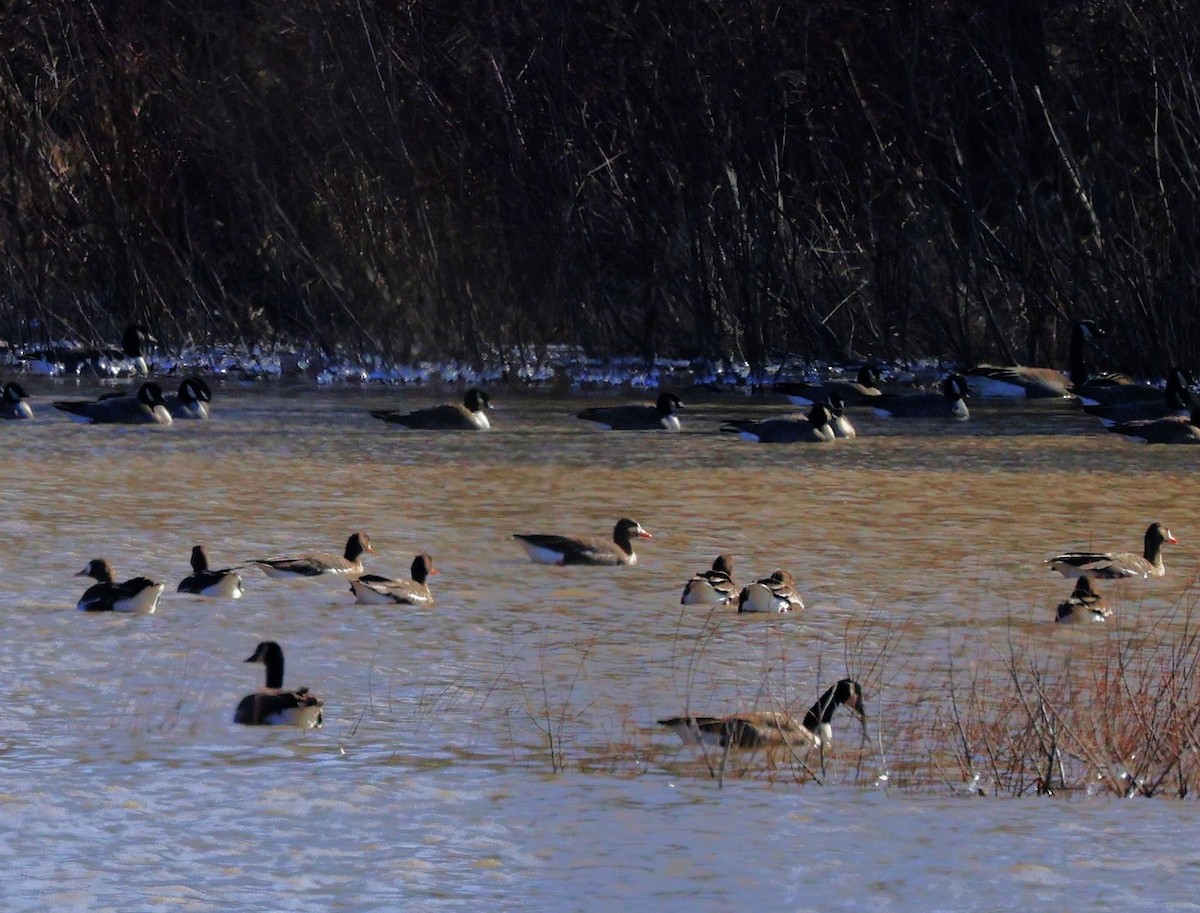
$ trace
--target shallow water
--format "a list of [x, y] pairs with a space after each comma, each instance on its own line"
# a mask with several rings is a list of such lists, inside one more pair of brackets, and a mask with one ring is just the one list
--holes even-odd
[[[1175, 531], [1166, 578], [1111, 593], [1123, 626], [1149, 624], [1179, 600], [1195, 569], [1195, 541], [1180, 503], [1194, 493], [1193, 448], [1148, 448], [1105, 433], [1067, 403], [976, 404], [970, 423], [893, 423], [855, 413], [862, 437], [830, 446], [757, 447], [716, 432], [720, 418], [787, 411], [781, 406], [735, 398], [689, 403], [682, 435], [601, 433], [571, 418], [582, 401], [495, 391], [492, 434], [438, 435], [407, 432], [370, 419], [367, 409], [431, 404], [431, 391], [223, 384], [215, 389], [213, 421], [154, 430], [70, 424], [48, 406], [51, 398], [94, 395], [96, 389], [47, 381], [33, 389], [36, 421], [4, 424], [6, 478], [0, 521], [10, 554], [0, 599], [8, 608], [0, 658], [8, 686], [0, 737], [0, 821], [10, 858], [26, 864], [0, 884], [4, 909], [498, 909], [728, 908], [750, 902], [783, 909], [981, 910], [1067, 899], [1099, 908], [1193, 908], [1182, 888], [1198, 857], [1173, 840], [1190, 805], [1166, 802], [995, 800], [969, 799], [953, 773], [918, 790], [885, 789], [879, 735], [910, 715], [913, 688], [935, 691], [953, 667], [983, 663], [1016, 649], [1081, 651], [1108, 631], [1064, 631], [1048, 622], [1072, 584], [1043, 567], [1049, 554], [1082, 547], [1139, 551], [1146, 524], [1161, 519]], [[835, 718], [840, 743], [814, 785], [786, 771], [735, 770], [718, 785], [701, 758], [653, 722], [678, 712], [807, 706], [827, 684], [847, 673], [864, 680], [869, 716], [865, 745], [848, 716]], [[356, 606], [344, 582], [279, 582], [247, 569], [245, 599], [223, 603], [175, 594], [193, 544], [204, 543], [215, 567], [291, 551], [337, 551], [356, 528], [371, 535], [370, 572], [405, 577], [414, 553], [434, 555], [434, 608]], [[770, 619], [677, 605], [683, 580], [730, 551], [739, 581], [787, 568], [797, 576], [808, 610]], [[284, 644], [289, 686], [308, 685], [326, 700], [326, 727], [312, 733], [230, 725], [237, 698], [261, 684], [262, 668], [240, 662], [265, 638]], [[510, 537], [514, 531], [604, 535], [627, 514], [651, 530], [635, 568], [551, 568], [531, 565]], [[72, 610], [85, 584], [71, 575], [103, 555], [123, 578], [143, 574], [169, 583], [156, 615], [145, 617], [86, 615]]]

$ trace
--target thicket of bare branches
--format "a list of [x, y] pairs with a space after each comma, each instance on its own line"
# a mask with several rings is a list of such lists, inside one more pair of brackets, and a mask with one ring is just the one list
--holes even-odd
[[1198, 362], [1198, 295], [1200, 110], [1194, 61], [1200, 14], [1184, 0], [1004, 0], [952, 5], [928, 0], [655, 4], [326, 0], [127, 0], [121, 3], [36, 0], [9, 3], [0, 28], [0, 264], [0, 332], [17, 342], [57, 337], [112, 338], [130, 318], [145, 320], [163, 342], [288, 339], [405, 359], [418, 353], [484, 358], [498, 346], [580, 343], [597, 352], [743, 358], [918, 355], [1061, 363], [1072, 318], [1094, 316], [1117, 329], [1124, 369], [1162, 374], [1167, 361]]

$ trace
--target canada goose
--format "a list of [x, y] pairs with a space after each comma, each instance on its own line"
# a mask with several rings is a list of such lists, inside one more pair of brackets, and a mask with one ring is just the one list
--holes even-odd
[[738, 598], [738, 613], [781, 613], [805, 609], [802, 599], [795, 588], [794, 578], [789, 572], [778, 570], [771, 575], [755, 582], [742, 589]]
[[606, 407], [594, 407], [583, 410], [577, 414], [578, 418], [596, 423], [608, 430], [665, 430], [675, 432], [681, 431], [681, 422], [675, 411], [684, 407], [683, 403], [674, 393], [663, 392], [658, 395], [655, 405], [636, 404]]
[[414, 429], [429, 430], [490, 430], [490, 423], [485, 411], [491, 408], [489, 395], [476, 387], [467, 391], [461, 404], [448, 403], [405, 413], [395, 410], [376, 410], [371, 412], [371, 416], [384, 421]]
[[203, 379], [196, 377], [188, 377], [182, 381], [176, 394], [166, 399], [167, 408], [173, 418], [206, 420], [209, 416], [209, 404], [211, 400], [211, 388]]
[[827, 404], [831, 414], [830, 424], [836, 437], [851, 439], [856, 438], [856, 431], [850, 420], [845, 414], [845, 406], [842, 396], [836, 392], [831, 392]]
[[925, 392], [891, 393], [879, 397], [872, 405], [873, 412], [883, 417], [910, 418], [950, 418], [958, 420], [969, 419], [969, 411], [965, 401], [969, 394], [967, 382], [963, 375], [955, 373], [949, 375], [943, 380], [940, 393]]
[[720, 432], [736, 434], [743, 440], [755, 443], [829, 443], [835, 439], [835, 433], [831, 424], [832, 414], [829, 406], [824, 403], [815, 403], [806, 418], [784, 417], [761, 420], [728, 420], [721, 425]]
[[357, 577], [363, 573], [362, 554], [375, 553], [366, 534], [356, 532], [348, 538], [343, 555], [320, 553], [299, 556], [252, 560], [248, 563], [258, 565], [268, 576], [278, 578], [301, 578], [334, 575]]
[[1063, 554], [1050, 559], [1046, 563], [1065, 577], [1084, 576], [1109, 579], [1135, 577], [1162, 577], [1165, 572], [1161, 551], [1162, 544], [1174, 544], [1178, 542], [1168, 529], [1156, 522], [1148, 527], [1145, 534], [1143, 556], [1132, 553], [1094, 553], [1080, 552]]
[[1057, 606], [1055, 622], [1070, 624], [1092, 621], [1101, 623], [1113, 614], [1102, 598], [1095, 590], [1089, 577], [1080, 576], [1070, 597]]
[[681, 605], [728, 605], [738, 593], [732, 578], [732, 557], [722, 554], [715, 559], [711, 570], [701, 572], [692, 577], [685, 585], [680, 601]]
[[74, 420], [96, 424], [145, 424], [172, 425], [172, 418], [167, 408], [161, 387], [155, 382], [145, 382], [139, 387], [136, 396], [120, 395], [109, 395], [93, 401], [57, 401], [52, 404], [55, 408], [68, 413]]
[[838, 706], [846, 706], [865, 724], [866, 712], [861, 685], [852, 679], [842, 679], [825, 691], [807, 712], [801, 723], [786, 713], [775, 711], [749, 712], [716, 717], [681, 716], [658, 720], [659, 724], [677, 733], [686, 745], [710, 744], [723, 748], [749, 749], [785, 747], [797, 752], [832, 744], [831, 718]]
[[19, 383], [11, 381], [4, 385], [2, 397], [0, 397], [0, 420], [16, 420], [33, 418], [33, 411], [27, 401], [30, 396]]
[[1094, 320], [1079, 320], [1073, 325], [1070, 343], [1069, 365], [1070, 376], [1056, 369], [1018, 365], [999, 366], [982, 364], [975, 366], [964, 372], [977, 395], [984, 398], [997, 397], [1059, 398], [1071, 395], [1073, 385], [1083, 385], [1091, 375], [1087, 357], [1087, 348], [1103, 335]]
[[633, 565], [637, 564], [637, 557], [632, 547], [632, 538], [652, 538], [651, 534], [633, 519], [623, 518], [615, 526], [611, 542], [573, 538], [551, 534], [513, 534], [535, 563], [558, 565], [600, 565], [604, 566]]
[[371, 574], [363, 575], [350, 582], [350, 588], [356, 597], [356, 602], [363, 604], [396, 604], [427, 605], [433, 603], [433, 597], [427, 582], [427, 577], [438, 574], [429, 554], [419, 554], [412, 562], [409, 580], [393, 579]]
[[115, 582], [112, 566], [105, 559], [94, 559], [81, 571], [73, 576], [80, 577], [90, 577], [98, 581], [85, 591], [77, 604], [76, 609], [89, 612], [106, 611], [151, 614], [156, 610], [158, 600], [165, 589], [165, 584], [157, 583], [145, 577], [132, 578], [120, 583]]
[[846, 403], [853, 405], [866, 405], [874, 398], [880, 396], [882, 392], [879, 387], [881, 376], [879, 370], [874, 365], [863, 365], [858, 371], [855, 379], [841, 378], [831, 378], [821, 384], [811, 384], [788, 382], [776, 383], [773, 388], [775, 392], [786, 396], [793, 405], [811, 405], [818, 402], [828, 402], [835, 393]]
[[1196, 407], [1189, 415], [1183, 416], [1175, 415], [1152, 419], [1135, 420], [1116, 423], [1107, 426], [1108, 431], [1127, 436], [1146, 443], [1157, 444], [1200, 444], [1200, 407]]
[[244, 697], [236, 707], [233, 719], [234, 724], [259, 725], [289, 725], [304, 728], [317, 728], [323, 725], [323, 701], [304, 688], [294, 691], [283, 691], [284, 665], [284, 656], [279, 644], [273, 641], [260, 642], [254, 653], [244, 662], [262, 662], [266, 668], [265, 688]]
[[1165, 388], [1161, 390], [1149, 385], [1137, 384], [1113, 385], [1093, 388], [1079, 397], [1084, 411], [1099, 418], [1106, 423], [1158, 418], [1178, 414], [1186, 415], [1195, 403], [1191, 388], [1193, 382], [1190, 373], [1180, 367], [1172, 367], [1167, 374]]
[[136, 323], [125, 327], [119, 347], [112, 346], [86, 348], [78, 346], [57, 346], [29, 351], [21, 360], [28, 366], [39, 365], [57, 367], [52, 373], [62, 372], [74, 376], [86, 369], [98, 374], [102, 373], [111, 376], [111, 368], [102, 371], [101, 362], [129, 361], [135, 373], [140, 376], [146, 376], [149, 372], [145, 356], [145, 344], [156, 340], [143, 325]]
[[220, 598], [241, 598], [244, 592], [242, 578], [236, 567], [210, 571], [207, 556], [202, 545], [197, 545], [193, 547], [190, 561], [193, 573], [178, 583], [177, 592]]

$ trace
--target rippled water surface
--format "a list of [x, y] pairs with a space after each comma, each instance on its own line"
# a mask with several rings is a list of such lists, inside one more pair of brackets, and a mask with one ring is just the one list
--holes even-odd
[[[1048, 621], [1071, 585], [1041, 565], [1055, 551], [1086, 547], [1138, 550], [1147, 523], [1162, 519], [1181, 541], [1167, 553], [1168, 576], [1114, 599], [1123, 624], [1136, 625], [1176, 603], [1195, 570], [1193, 448], [1146, 448], [1106, 434], [1067, 403], [977, 405], [971, 423], [892, 423], [855, 414], [862, 437], [830, 446], [762, 447], [716, 433], [720, 418], [785, 411], [743, 398], [689, 402], [682, 435], [601, 433], [571, 418], [581, 401], [495, 391], [492, 434], [437, 435], [407, 432], [370, 419], [369, 408], [423, 406], [439, 399], [430, 391], [219, 385], [212, 422], [146, 429], [77, 426], [51, 410], [50, 399], [98, 392], [50, 382], [34, 391], [35, 422], [5, 424], [1, 528], [7, 548], [0, 658], [7, 686], [0, 730], [0, 840], [15, 865], [0, 885], [5, 910], [733, 909], [997, 910], [1048, 902], [1100, 909], [1195, 909], [1189, 882], [1200, 856], [1178, 833], [1191, 825], [1191, 803], [967, 799], [956, 772], [908, 791], [880, 778], [893, 762], [873, 749], [915, 688], [934, 690], [952, 670], [1016, 649], [1083, 648]], [[816, 772], [824, 786], [789, 771], [734, 770], [718, 784], [697, 754], [654, 723], [673, 713], [806, 707], [827, 684], [848, 673], [863, 680], [870, 715], [865, 740], [849, 718], [836, 718], [840, 746]], [[193, 544], [204, 543], [215, 566], [292, 551], [338, 551], [354, 529], [370, 534], [369, 571], [403, 577], [417, 551], [434, 555], [434, 608], [356, 606], [344, 582], [279, 582], [247, 569], [245, 599], [223, 603], [175, 594]], [[771, 619], [677, 605], [681, 584], [721, 552], [733, 553], [739, 580], [791, 569], [808, 604], [806, 612]], [[284, 645], [289, 686], [307, 685], [326, 700], [326, 727], [313, 733], [231, 725], [236, 700], [261, 684], [261, 667], [241, 662], [266, 638]], [[604, 535], [626, 514], [653, 532], [633, 569], [532, 566], [510, 537], [514, 531]], [[72, 576], [92, 557], [108, 557], [120, 578], [143, 575], [169, 582], [156, 615], [85, 615], [72, 610], [85, 584]]]

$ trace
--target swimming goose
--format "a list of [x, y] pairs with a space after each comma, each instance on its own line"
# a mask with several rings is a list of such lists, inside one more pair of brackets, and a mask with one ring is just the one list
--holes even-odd
[[681, 423], [675, 411], [683, 407], [682, 401], [673, 393], [661, 392], [654, 406], [641, 404], [588, 408], [578, 413], [577, 418], [594, 422], [607, 430], [665, 430], [675, 432], [681, 431]]
[[281, 647], [274, 641], [260, 642], [254, 653], [244, 662], [262, 662], [266, 667], [266, 687], [243, 698], [236, 707], [233, 719], [234, 724], [259, 725], [289, 725], [304, 728], [317, 728], [323, 725], [323, 701], [304, 688], [293, 691], [283, 691], [284, 657]]
[[517, 540], [535, 563], [557, 565], [597, 565], [601, 566], [634, 565], [638, 562], [632, 546], [632, 538], [652, 538], [651, 534], [633, 519], [621, 518], [615, 526], [611, 542], [580, 539], [550, 534], [513, 534], [513, 538]]
[[963, 375], [954, 373], [943, 379], [941, 393], [923, 392], [884, 394], [873, 403], [872, 407], [876, 414], [885, 417], [912, 418], [950, 418], [963, 421], [969, 418], [969, 411], [965, 401], [969, 394], [967, 382]]
[[1132, 553], [1068, 553], [1054, 557], [1045, 563], [1066, 577], [1081, 575], [1107, 579], [1137, 577], [1145, 578], [1163, 576], [1165, 572], [1161, 551], [1162, 544], [1174, 544], [1178, 542], [1168, 529], [1156, 522], [1148, 527], [1145, 534], [1143, 556]]
[[165, 584], [157, 583], [144, 577], [136, 577], [117, 584], [114, 580], [113, 569], [106, 559], [94, 559], [81, 571], [73, 576], [80, 577], [90, 577], [99, 582], [87, 588], [77, 604], [77, 609], [90, 612], [109, 611], [149, 614], [154, 613], [159, 598], [165, 589]]
[[173, 418], [206, 420], [209, 416], [209, 408], [207, 404], [211, 402], [211, 389], [203, 379], [196, 377], [188, 377], [182, 381], [176, 394], [166, 400], [168, 410]]
[[701, 572], [692, 577], [685, 585], [680, 601], [681, 605], [728, 605], [738, 593], [732, 578], [732, 557], [722, 554], [715, 559], [711, 570]]
[[769, 443], [832, 442], [836, 437], [831, 423], [832, 412], [826, 403], [816, 403], [811, 408], [807, 417], [784, 417], [761, 420], [727, 420], [720, 426], [720, 432], [736, 434], [743, 440], [756, 443]]
[[437, 573], [429, 554], [420, 554], [413, 560], [410, 571], [411, 580], [393, 579], [371, 574], [363, 575], [351, 581], [350, 588], [356, 597], [356, 602], [362, 604], [394, 604], [427, 605], [432, 604], [433, 597], [427, 582], [428, 577]]
[[348, 538], [343, 555], [322, 553], [299, 556], [252, 560], [248, 563], [258, 565], [268, 576], [276, 578], [302, 578], [329, 575], [339, 575], [354, 578], [363, 574], [362, 554], [374, 552], [366, 535], [357, 531]]
[[855, 379], [841, 378], [831, 378], [821, 384], [811, 384], [788, 382], [774, 384], [774, 391], [783, 395], [794, 405], [811, 405], [818, 402], [828, 402], [836, 392], [844, 401], [852, 405], [867, 405], [874, 398], [880, 396], [882, 392], [879, 387], [881, 376], [879, 370], [874, 365], [864, 365], [859, 370]]
[[836, 708], [844, 705], [865, 724], [866, 712], [861, 685], [852, 679], [842, 679], [825, 691], [807, 712], [801, 723], [786, 713], [775, 711], [751, 712], [715, 717], [680, 716], [659, 720], [659, 724], [677, 733], [685, 744], [693, 745], [708, 744], [724, 748], [748, 749], [785, 747], [798, 752], [832, 744], [831, 719]]
[[74, 420], [99, 424], [147, 424], [172, 425], [172, 418], [166, 406], [161, 387], [152, 381], [141, 384], [136, 396], [111, 394], [94, 401], [55, 401], [53, 407], [70, 414]]
[[193, 573], [181, 581], [177, 588], [177, 592], [220, 598], [241, 598], [244, 592], [242, 578], [236, 567], [210, 571], [207, 556], [202, 545], [197, 545], [193, 547], [190, 561]]
[[4, 385], [2, 396], [0, 396], [0, 420], [16, 420], [33, 418], [33, 412], [27, 401], [29, 395], [19, 383], [11, 381]]
[[805, 609], [802, 599], [795, 588], [794, 579], [790, 573], [778, 569], [771, 575], [755, 582], [742, 589], [738, 598], [738, 611], [750, 613], [781, 613]]
[[421, 430], [489, 430], [491, 426], [485, 411], [491, 408], [489, 395], [477, 388], [472, 388], [466, 392], [462, 405], [450, 403], [405, 413], [395, 410], [375, 410], [371, 412], [372, 416], [383, 421]]
[[1176, 415], [1159, 418], [1128, 421], [1107, 425], [1107, 431], [1124, 435], [1146, 443], [1157, 444], [1200, 444], [1200, 407], [1196, 407], [1189, 415]]
[[1070, 376], [1056, 369], [1018, 365], [999, 366], [983, 364], [975, 366], [964, 372], [977, 395], [987, 398], [992, 397], [1060, 398], [1071, 395], [1073, 385], [1083, 385], [1091, 375], [1087, 357], [1087, 348], [1104, 335], [1093, 320], [1079, 320], [1073, 326], [1070, 344], [1069, 365]]
[[1106, 393], [1099, 393], [1094, 397], [1081, 398], [1083, 411], [1100, 418], [1106, 425], [1123, 422], [1155, 419], [1178, 415], [1186, 417], [1196, 403], [1190, 388], [1192, 383], [1191, 374], [1175, 366], [1168, 372], [1166, 386], [1162, 391], [1147, 385], [1133, 384], [1106, 388], [1113, 393], [1120, 391], [1122, 395], [1110, 396]]
[[1094, 588], [1089, 577], [1081, 575], [1078, 579], [1071, 596], [1057, 606], [1055, 622], [1072, 624], [1090, 621], [1095, 622], [1102, 622], [1112, 615], [1111, 610]]
[[842, 396], [836, 392], [831, 392], [827, 404], [831, 415], [830, 424], [834, 431], [836, 437], [851, 439], [856, 438], [856, 430], [850, 420], [845, 414], [845, 405]]

